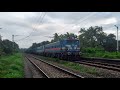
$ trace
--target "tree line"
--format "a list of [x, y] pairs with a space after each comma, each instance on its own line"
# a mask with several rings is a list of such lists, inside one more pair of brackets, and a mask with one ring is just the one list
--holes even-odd
[[116, 46], [117, 42], [116, 40], [116, 36], [113, 34], [112, 33], [107, 35], [107, 33], [103, 32], [103, 30], [102, 26], [92, 26], [86, 29], [87, 28], [81, 28], [79, 31], [79, 35], [75, 35], [74, 33], [70, 33], [68, 32], [65, 34], [58, 35], [56, 32], [53, 36], [53, 39], [50, 41], [44, 41], [40, 43], [33, 43], [31, 47], [28, 49], [31, 49], [44, 45], [54, 42], [56, 42], [56, 41], [68, 38], [76, 38], [80, 40], [80, 46], [81, 50], [84, 50], [86, 48], [98, 48], [102, 50], [112, 52], [116, 51]]
[[18, 52], [19, 50], [19, 48], [18, 43], [17, 45], [14, 41], [14, 48], [13, 46], [13, 42], [7, 39], [3, 40], [0, 39], [0, 57], [2, 55], [9, 54], [13, 54], [14, 52]]

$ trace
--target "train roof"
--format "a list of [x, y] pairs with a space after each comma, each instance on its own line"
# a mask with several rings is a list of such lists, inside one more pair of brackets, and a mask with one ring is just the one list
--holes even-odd
[[44, 46], [48, 46], [61, 42], [61, 41], [70, 40], [80, 40], [78, 39], [62, 39], [64, 40], [60, 40], [46, 45]]
[[[64, 40], [60, 40], [49, 44], [44, 45], [47, 46], [48, 46], [59, 43], [59, 42], [67, 40], [80, 40], [78, 39], [62, 39]], [[38, 49], [43, 47], [43, 45], [35, 48], [33, 49]]]
[[48, 46], [59, 43], [61, 41], [57, 41], [46, 45], [44, 46]]

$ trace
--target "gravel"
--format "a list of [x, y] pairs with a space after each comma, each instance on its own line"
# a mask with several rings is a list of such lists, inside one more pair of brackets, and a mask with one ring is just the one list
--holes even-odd
[[44, 77], [40, 72], [29, 60], [25, 58], [24, 61], [25, 59], [25, 78], [44, 78]]
[[70, 75], [69, 74], [55, 68], [49, 65], [42, 62], [31, 57], [30, 58], [31, 60], [39, 66], [39, 68], [40, 68], [51, 78], [76, 78], [74, 76]]
[[24, 58], [24, 78], [32, 78], [32, 73], [29, 67], [28, 61]]
[[[72, 71], [85, 77], [86, 78], [120, 78], [120, 72], [106, 69], [95, 67], [95, 68], [97, 72], [96, 74], [92, 74], [84, 72], [80, 72], [80, 71], [74, 69], [74, 70], [70, 68], [67, 67], [55, 62], [49, 60], [49, 62], [50, 62], [61, 67], [66, 69], [70, 71]], [[91, 66], [80, 64], [80, 65], [85, 67], [88, 68], [93, 68], [93, 66]], [[35, 56], [39, 58], [41, 57]], [[48, 60], [47, 59], [47, 61], [48, 61]]]

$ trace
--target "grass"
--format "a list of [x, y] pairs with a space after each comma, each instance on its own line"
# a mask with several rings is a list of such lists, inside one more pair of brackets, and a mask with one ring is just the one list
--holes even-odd
[[97, 48], [87, 48], [83, 50], [83, 57], [95, 57], [102, 58], [115, 59], [120, 59], [120, 52], [116, 53], [118, 52], [111, 52], [105, 51], [101, 49], [101, 50]]
[[24, 73], [23, 66], [24, 68], [23, 64], [24, 66], [22, 59], [23, 61], [22, 54], [21, 53], [17, 53], [13, 55], [3, 56], [0, 58], [0, 78], [23, 78], [24, 77]]
[[46, 57], [40, 56], [41, 59], [48, 60], [55, 62], [62, 65], [63, 66], [70, 68], [74, 70], [80, 71], [82, 73], [86, 73], [90, 74], [99, 75], [100, 74], [95, 67], [93, 67], [89, 68], [77, 63], [66, 61], [61, 60], [54, 58]]
[[83, 57], [95, 57], [102, 58], [115, 59], [120, 59], [120, 52], [116, 53], [117, 52], [98, 52], [94, 53], [84, 53]]

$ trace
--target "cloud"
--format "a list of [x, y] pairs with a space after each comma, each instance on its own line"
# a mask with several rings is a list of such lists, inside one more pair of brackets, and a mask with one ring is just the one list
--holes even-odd
[[[26, 48], [32, 45], [32, 43], [37, 42], [41, 42], [45, 40], [50, 40], [53, 38], [49, 38], [46, 36], [53, 36], [54, 32], [55, 33], [63, 34], [67, 32], [74, 33], [78, 35], [78, 30], [79, 32], [80, 28], [88, 28], [91, 26], [102, 26], [104, 31], [109, 34], [109, 33], [113, 33], [116, 34], [116, 29], [114, 26], [115, 24], [119, 26], [120, 18], [120, 13], [118, 12], [47, 12], [46, 15], [44, 12], [0, 12], [0, 27], [2, 27], [2, 29], [0, 29], [0, 33], [3, 37], [3, 39], [7, 39], [11, 40], [13, 34], [16, 35], [21, 35], [15, 37], [15, 41], [19, 44], [20, 48]], [[27, 36], [29, 35], [31, 36], [18, 42], [17, 41]], [[44, 16], [44, 17], [42, 20], [43, 15]]]

